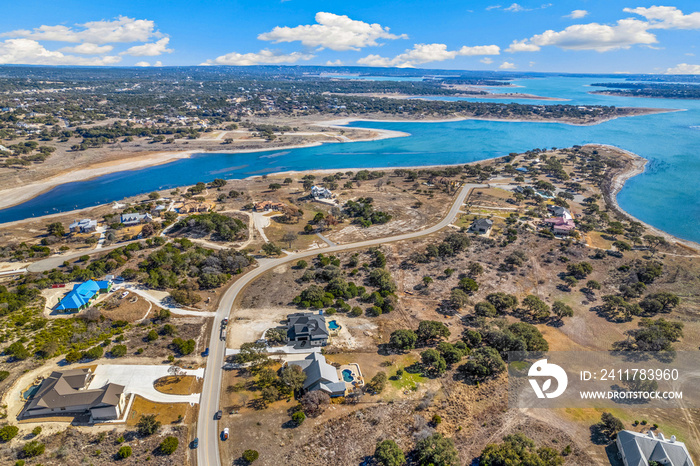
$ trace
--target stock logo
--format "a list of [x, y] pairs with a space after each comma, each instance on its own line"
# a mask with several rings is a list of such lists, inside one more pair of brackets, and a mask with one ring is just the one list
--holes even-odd
[[[559, 365], [547, 363], [547, 359], [541, 359], [533, 364], [528, 371], [529, 381], [538, 398], [555, 398], [561, 395], [567, 387], [568, 379], [566, 372]], [[555, 379], [557, 383], [556, 390], [549, 392], [551, 385], [552, 379]], [[546, 378], [541, 386], [536, 378]]]

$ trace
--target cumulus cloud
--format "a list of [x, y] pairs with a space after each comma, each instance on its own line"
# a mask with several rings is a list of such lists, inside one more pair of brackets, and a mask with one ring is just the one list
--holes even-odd
[[668, 74], [685, 74], [700, 75], [700, 65], [695, 65], [683, 63], [673, 67], [667, 69], [665, 73]]
[[96, 55], [101, 54], [108, 53], [113, 50], [114, 46], [108, 45], [100, 46], [96, 44], [87, 42], [75, 46], [69, 47], [65, 47], [59, 50], [60, 52], [75, 53], [87, 55]]
[[151, 37], [157, 37], [161, 34], [155, 30], [155, 22], [148, 20], [139, 20], [124, 16], [120, 16], [113, 20], [103, 20], [77, 24], [77, 28], [61, 25], [45, 25], [29, 30], [17, 30], [3, 33], [2, 36], [9, 37], [61, 42], [102, 44], [111, 43], [147, 42]]
[[[133, 66], [142, 67], [150, 67], [151, 65], [149, 62], [145, 61], [139, 61]], [[152, 66], [156, 67], [160, 67], [162, 66], [162, 62], [160, 61], [156, 61]]]
[[494, 60], [488, 57], [485, 57], [481, 59], [480, 62], [486, 64], [492, 64]]
[[540, 46], [536, 45], [532, 43], [528, 43], [526, 39], [521, 41], [515, 41], [505, 50], [510, 53], [523, 52], [535, 52], [541, 50]]
[[505, 11], [517, 12], [526, 11], [530, 11], [517, 3], [513, 3], [508, 7], [504, 8]]
[[413, 49], [408, 49], [403, 53], [391, 58], [383, 57], [379, 55], [373, 54], [358, 60], [357, 63], [362, 65], [382, 67], [414, 67], [421, 64], [452, 59], [458, 56], [497, 55], [500, 53], [500, 49], [497, 45], [478, 46], [470, 47], [464, 46], [458, 50], [448, 50], [446, 44], [415, 44]]
[[635, 8], [624, 8], [625, 12], [637, 14], [647, 19], [650, 23], [650, 28], [657, 29], [700, 29], [700, 12], [695, 12], [684, 16], [682, 11], [675, 7], [663, 6], [653, 6], [648, 8], [641, 7]]
[[11, 39], [0, 42], [0, 64], [20, 64], [43, 65], [63, 65], [96, 66], [112, 65], [121, 61], [121, 57], [117, 56], [106, 56], [90, 58], [72, 55], [67, 55], [59, 51], [52, 51], [47, 49], [36, 40], [21, 38]]
[[328, 66], [342, 66], [343, 64], [343, 62], [339, 59], [334, 61], [328, 60], [325, 65]]
[[514, 69], [516, 68], [516, 65], [514, 63], [506, 61], [504, 61], [499, 67], [499, 69], [505, 70]]
[[242, 54], [234, 52], [220, 56], [215, 59], [207, 61], [201, 65], [216, 65], [249, 66], [253, 65], [264, 64], [296, 63], [301, 60], [309, 60], [315, 57], [314, 55], [298, 52], [294, 52], [290, 54], [282, 54], [268, 49], [264, 49], [256, 53], [250, 53]]
[[173, 52], [173, 49], [168, 49], [167, 47], [170, 39], [166, 37], [152, 43], [146, 43], [141, 45], [133, 46], [121, 53], [134, 56], [155, 56], [160, 55], [164, 53], [169, 53]]
[[315, 16], [316, 24], [308, 25], [301, 25], [294, 27], [276, 27], [270, 31], [259, 35], [257, 39], [276, 43], [297, 41], [308, 47], [316, 47], [327, 48], [337, 51], [359, 50], [364, 47], [380, 45], [378, 39], [408, 39], [407, 35], [403, 34], [397, 35], [389, 32], [389, 28], [376, 23], [372, 24], [352, 19], [347, 16], [324, 12], [318, 12]]
[[590, 13], [586, 10], [576, 9], [578, 10], [574, 10], [568, 15], [563, 16], [569, 18], [574, 19], [579, 19], [584, 17], [588, 15]]
[[595, 23], [572, 25], [561, 31], [549, 30], [525, 40], [513, 42], [507, 50], [512, 52], [521, 51], [535, 51], [544, 46], [556, 46], [563, 49], [578, 50], [594, 50], [602, 52], [618, 49], [629, 49], [632, 45], [643, 44], [647, 45], [657, 43], [656, 36], [648, 31], [649, 23], [635, 19], [624, 19], [618, 21], [614, 26]]

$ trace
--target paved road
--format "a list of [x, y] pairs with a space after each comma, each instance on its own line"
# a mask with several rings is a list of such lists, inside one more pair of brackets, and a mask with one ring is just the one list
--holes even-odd
[[[449, 212], [442, 221], [426, 229], [394, 236], [334, 246], [317, 250], [291, 254], [279, 259], [259, 259], [259, 266], [237, 280], [222, 297], [212, 328], [209, 347], [210, 353], [204, 377], [197, 428], [197, 435], [200, 447], [197, 452], [197, 462], [199, 466], [220, 465], [219, 448], [219, 435], [225, 426], [214, 419], [214, 414], [219, 408], [219, 402], [221, 393], [222, 371], [226, 349], [226, 342], [220, 339], [220, 322], [224, 317], [228, 317], [238, 294], [251, 282], [268, 271], [280, 265], [303, 258], [314, 256], [321, 252], [325, 254], [374, 246], [386, 243], [412, 239], [435, 233], [452, 223], [458, 214], [470, 189], [486, 186], [481, 184], [467, 184], [462, 187]], [[235, 432], [233, 432], [229, 441], [235, 441]]]
[[30, 272], [41, 272], [48, 271], [61, 266], [64, 261], [71, 261], [85, 255], [90, 255], [98, 253], [105, 253], [117, 248], [128, 245], [129, 242], [114, 244], [96, 249], [89, 249], [67, 254], [55, 255], [30, 264], [26, 269]]

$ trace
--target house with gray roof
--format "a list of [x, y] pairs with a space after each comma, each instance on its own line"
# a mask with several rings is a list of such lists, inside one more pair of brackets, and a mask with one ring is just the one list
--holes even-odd
[[619, 455], [625, 466], [649, 466], [652, 461], [664, 466], [695, 466], [684, 443], [678, 441], [674, 435], [667, 439], [661, 432], [656, 436], [652, 430], [646, 434], [625, 430], [618, 432], [616, 442], [619, 451]]
[[68, 226], [71, 233], [90, 233], [95, 231], [97, 227], [97, 220], [89, 219], [84, 219], [80, 220], [76, 220]]
[[313, 352], [303, 360], [291, 361], [287, 364], [297, 365], [303, 370], [307, 377], [303, 385], [303, 391], [311, 391], [320, 390], [327, 393], [332, 397], [344, 396], [346, 392], [346, 383], [339, 379], [338, 373], [335, 367], [327, 363], [325, 357], [319, 352]]
[[488, 234], [493, 226], [493, 220], [484, 218], [480, 218], [475, 220], [472, 224], [470, 228], [471, 231], [480, 234]]
[[92, 374], [90, 369], [74, 369], [72, 370], [52, 372], [40, 385], [18, 417], [20, 420], [35, 417], [63, 415], [77, 415], [86, 414], [90, 416], [91, 421], [105, 421], [119, 418], [124, 411], [125, 403], [124, 386], [110, 383], [99, 389], [87, 389]]
[[120, 222], [126, 226], [130, 226], [137, 225], [143, 223], [147, 223], [153, 220], [153, 217], [148, 213], [143, 214], [133, 213], [127, 214], [121, 214], [120, 218]]
[[288, 342], [296, 348], [310, 348], [326, 346], [329, 336], [329, 331], [326, 324], [325, 318], [322, 314], [308, 313], [295, 313], [288, 315], [287, 326], [287, 336]]

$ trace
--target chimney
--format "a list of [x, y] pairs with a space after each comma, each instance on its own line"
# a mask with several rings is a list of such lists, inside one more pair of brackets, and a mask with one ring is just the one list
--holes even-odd
[[661, 441], [665, 441], [666, 440], [664, 434], [660, 432], [659, 435], [659, 437]]
[[675, 443], [676, 441], [676, 436], [674, 435], [673, 434], [670, 438], [669, 442], [671, 443]]
[[648, 431], [648, 436], [653, 439], [655, 439], [656, 438], [653, 432], [654, 431], [649, 430], [651, 431]]

